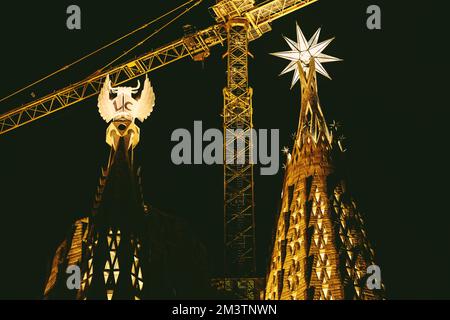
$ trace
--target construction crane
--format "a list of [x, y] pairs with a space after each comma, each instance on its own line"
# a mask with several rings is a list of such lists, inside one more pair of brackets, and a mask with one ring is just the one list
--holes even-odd
[[[235, 134], [234, 139], [224, 139], [224, 151], [236, 148], [240, 141], [244, 141], [246, 160], [251, 149], [251, 142], [245, 142], [246, 135], [252, 128], [252, 90], [249, 86], [248, 77], [248, 44], [271, 30], [271, 22], [317, 1], [318, 0], [269, 0], [257, 5], [254, 0], [222, 0], [209, 8], [217, 23], [201, 31], [190, 33], [179, 39], [130, 61], [92, 75], [88, 78], [10, 111], [0, 116], [0, 135], [42, 118], [98, 94], [107, 75], [109, 75], [112, 85], [116, 86], [147, 73], [163, 67], [182, 58], [189, 57], [196, 61], [202, 61], [210, 55], [210, 49], [219, 44], [227, 47], [227, 86], [223, 91], [224, 96], [223, 125], [224, 132], [239, 132], [243, 134]], [[227, 152], [224, 152], [224, 214], [225, 276], [231, 278], [253, 277], [255, 273], [255, 240], [253, 167], [252, 163], [236, 164], [235, 159], [243, 156], [234, 151], [233, 159], [227, 159]], [[237, 142], [232, 146], [226, 144]]]
[[216, 18], [220, 23], [170, 43], [130, 61], [89, 77], [83, 80], [17, 108], [12, 109], [0, 116], [0, 135], [58, 111], [98, 94], [104, 79], [109, 73], [112, 85], [116, 86], [155, 70], [186, 57], [199, 61], [208, 57], [211, 48], [219, 44], [224, 45], [227, 41], [227, 35], [226, 22], [230, 19], [239, 17], [248, 21], [248, 42], [252, 41], [271, 30], [270, 23], [277, 19], [319, 0], [271, 0], [253, 8], [254, 0], [223, 0], [211, 8]]

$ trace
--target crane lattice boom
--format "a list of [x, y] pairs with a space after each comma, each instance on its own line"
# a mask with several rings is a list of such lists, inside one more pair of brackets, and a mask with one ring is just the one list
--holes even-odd
[[[81, 81], [36, 100], [14, 109], [0, 116], [0, 135], [58, 111], [98, 94], [101, 88], [104, 79], [109, 73], [112, 85], [116, 86], [188, 56], [196, 60], [205, 59], [209, 54], [210, 47], [227, 42], [226, 20], [230, 17], [243, 16], [248, 22], [248, 40], [252, 41], [258, 38], [263, 34], [271, 30], [269, 23], [283, 16], [317, 1], [318, 0], [272, 0], [255, 7], [238, 8], [234, 11], [225, 9], [221, 12], [214, 12], [215, 18], [219, 23], [210, 27], [172, 42], [137, 58], [108, 70], [96, 73]], [[224, 1], [237, 3], [240, 1]]]

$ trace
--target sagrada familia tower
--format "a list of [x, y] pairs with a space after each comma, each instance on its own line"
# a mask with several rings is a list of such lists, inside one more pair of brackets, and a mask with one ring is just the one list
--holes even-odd
[[374, 264], [374, 252], [369, 243], [361, 215], [346, 186], [342, 163], [343, 149], [342, 142], [334, 136], [336, 123], [329, 129], [319, 102], [317, 83], [317, 72], [329, 78], [327, 71], [323, 68], [322, 63], [341, 60], [321, 53], [333, 39], [318, 43], [320, 28], [308, 42], [297, 24], [297, 42], [284, 37], [291, 50], [272, 54], [291, 61], [281, 74], [294, 71], [292, 86], [299, 80], [301, 89], [301, 108], [298, 127], [291, 153], [284, 149], [287, 156], [280, 208], [274, 238], [273, 249], [266, 281], [265, 300], [328, 300], [355, 299], [362, 300], [383, 298], [384, 287], [379, 279], [378, 289], [368, 288], [366, 284], [368, 277], [367, 268]]
[[[164, 214], [146, 203], [142, 195], [141, 170], [135, 168], [134, 157], [134, 149], [139, 144], [140, 130], [135, 123], [135, 118], [143, 122], [152, 112], [155, 101], [155, 97], [149, 79], [145, 80], [143, 89], [138, 100], [133, 98], [139, 88], [122, 87], [112, 88], [108, 77], [99, 95], [98, 104], [100, 115], [109, 125], [106, 132], [106, 142], [111, 148], [107, 165], [102, 169], [91, 214], [75, 222], [67, 236], [57, 249], [45, 286], [44, 298], [49, 299], [112, 300], [119, 299], [130, 300], [153, 299], [204, 298], [209, 287], [208, 279], [206, 275], [206, 256], [204, 248], [189, 231], [185, 224], [177, 218]], [[70, 276], [67, 271], [79, 269], [80, 286], [67, 286]], [[114, 99], [110, 99], [111, 94], [117, 95]]]

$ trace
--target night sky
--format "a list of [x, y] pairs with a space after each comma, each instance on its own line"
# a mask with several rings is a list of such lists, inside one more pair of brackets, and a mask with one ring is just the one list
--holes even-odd
[[[412, 1], [349, 0], [343, 1], [319, 0], [319, 2], [274, 22], [272, 31], [250, 44], [250, 83], [254, 90], [254, 128], [280, 128], [280, 146], [292, 144], [291, 134], [296, 130], [300, 103], [299, 88], [290, 89], [291, 74], [278, 77], [286, 62], [267, 53], [288, 50], [282, 35], [295, 39], [295, 21], [299, 22], [308, 39], [318, 27], [322, 27], [321, 40], [337, 37], [324, 53], [343, 58], [343, 62], [324, 65], [334, 80], [319, 76], [319, 94], [326, 119], [341, 121], [346, 139], [349, 184], [365, 220], [369, 238], [374, 247], [389, 299], [450, 298], [449, 215], [446, 165], [448, 102], [444, 105], [438, 96], [445, 83], [432, 75], [437, 69], [449, 65], [439, 45], [440, 35], [431, 33], [432, 27], [441, 27], [435, 12], [428, 8], [420, 8]], [[95, 99], [89, 99], [31, 124], [0, 136], [1, 165], [0, 298], [41, 298], [45, 276], [55, 250], [74, 220], [89, 214], [101, 167], [106, 164], [109, 148], [104, 139], [107, 125], [98, 114]], [[186, 220], [202, 242], [207, 246], [212, 275], [219, 275], [222, 267], [223, 169], [220, 165], [175, 166], [171, 163], [170, 152], [175, 143], [170, 141], [171, 132], [179, 127], [193, 131], [193, 120], [203, 120], [203, 128], [222, 128], [223, 88], [226, 82], [226, 61], [221, 58], [226, 49], [218, 45], [204, 64], [185, 59], [149, 74], [156, 93], [156, 106], [150, 118], [141, 125], [141, 140], [135, 152], [137, 162], [143, 169], [144, 196], [149, 203], [163, 211]], [[44, 76], [145, 23], [183, 2], [158, 0], [117, 2], [65, 1], [13, 2], [2, 3], [3, 17], [0, 21], [2, 40], [2, 97]], [[255, 169], [255, 187], [258, 273], [264, 275], [281, 189], [283, 170], [274, 176], [260, 176], [258, 165]], [[39, 97], [85, 78], [151, 32], [146, 30], [108, 50], [15, 97], [0, 103], [2, 113], [32, 100], [32, 93]], [[206, 10], [214, 1], [206, 1], [128, 56], [140, 55], [183, 36], [182, 26], [189, 23], [204, 29], [215, 22]], [[371, 4], [379, 4], [382, 10], [382, 31], [369, 31], [366, 27], [366, 8]], [[66, 7], [77, 3], [82, 9], [82, 30], [70, 32], [66, 27]]]

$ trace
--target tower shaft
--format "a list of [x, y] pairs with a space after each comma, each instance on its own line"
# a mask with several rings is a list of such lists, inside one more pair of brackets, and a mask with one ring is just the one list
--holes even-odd
[[241, 17], [233, 17], [227, 23], [227, 87], [223, 90], [224, 98], [223, 122], [225, 135], [224, 146], [224, 232], [225, 256], [225, 272], [227, 276], [249, 276], [255, 273], [255, 245], [253, 165], [250, 160], [250, 151], [252, 146], [251, 135], [253, 125], [252, 120], [252, 90], [248, 85], [248, 20]]

